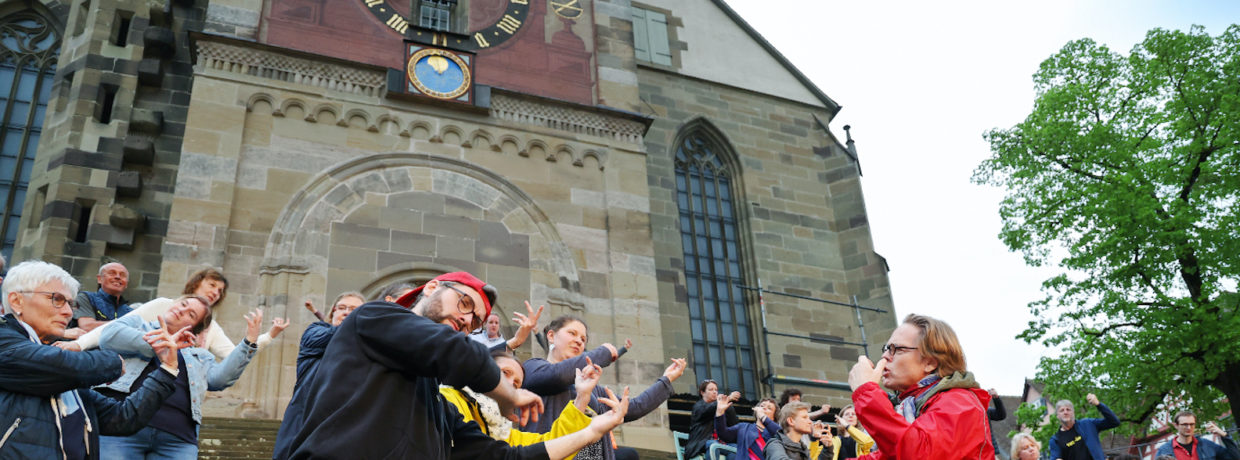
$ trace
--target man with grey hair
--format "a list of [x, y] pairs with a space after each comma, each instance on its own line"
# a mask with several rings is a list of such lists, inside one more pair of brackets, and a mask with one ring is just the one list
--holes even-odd
[[1056, 414], [1062, 427], [1053, 435], [1048, 443], [1049, 457], [1054, 460], [1106, 460], [1098, 433], [1102, 431], [1118, 427], [1120, 422], [1116, 415], [1104, 404], [1100, 403], [1096, 395], [1089, 393], [1086, 398], [1089, 403], [1097, 407], [1103, 418], [1076, 419], [1073, 404], [1070, 400], [1061, 400], [1056, 405]]
[[74, 339], [81, 334], [102, 326], [132, 311], [128, 301], [122, 295], [129, 283], [129, 273], [126, 267], [118, 262], [111, 262], [101, 266], [97, 275], [98, 290], [93, 292], [82, 290], [76, 298], [71, 328], [77, 328], [81, 331], [70, 330], [66, 333], [67, 338]]

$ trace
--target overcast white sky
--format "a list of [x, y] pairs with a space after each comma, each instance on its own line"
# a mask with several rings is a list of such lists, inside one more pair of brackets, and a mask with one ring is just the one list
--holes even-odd
[[730, 5], [830, 97], [844, 106], [830, 126], [842, 140], [844, 124], [851, 124], [864, 175], [862, 181], [876, 249], [888, 259], [897, 316], [917, 311], [947, 320], [961, 336], [970, 365], [984, 387], [996, 387], [1002, 394], [1019, 395], [1025, 378], [1033, 376], [1043, 349], [1014, 339], [1031, 318], [1025, 304], [1041, 297], [1040, 283], [1054, 271], [1027, 267], [1019, 255], [1008, 251], [996, 237], [1001, 226], [997, 211], [1002, 191], [971, 184], [972, 171], [990, 152], [981, 134], [992, 128], [1013, 126], [1030, 112], [1034, 98], [1031, 77], [1041, 62], [1071, 40], [1088, 37], [1126, 54], [1151, 28], [1182, 29], [1198, 23], [1215, 36], [1240, 19], [1240, 1], [981, 1], [967, 2], [788, 0], [726, 0]]

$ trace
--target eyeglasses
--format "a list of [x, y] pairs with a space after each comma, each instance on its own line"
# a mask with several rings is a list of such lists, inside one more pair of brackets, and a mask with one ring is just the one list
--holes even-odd
[[74, 301], [59, 293], [46, 291], [18, 291], [24, 294], [37, 294], [46, 295], [55, 308], [63, 308], [67, 306], [69, 308], [74, 308]]
[[[476, 307], [472, 297], [460, 290], [445, 282], [440, 285], [455, 292], [459, 295], [457, 307], [461, 313], [466, 314], [475, 313]], [[481, 326], [483, 320], [475, 314], [471, 323], [471, 328], [475, 329]]]
[[883, 355], [891, 354], [893, 357], [897, 354], [904, 352], [919, 349], [915, 347], [898, 346], [890, 344], [885, 344], [882, 348]]

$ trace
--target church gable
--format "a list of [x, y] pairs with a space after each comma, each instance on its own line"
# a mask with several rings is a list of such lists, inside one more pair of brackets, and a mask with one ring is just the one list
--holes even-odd
[[833, 113], [839, 109], [838, 104], [820, 90], [722, 0], [644, 0], [632, 2], [636, 53], [639, 62], [679, 73], [683, 75], [746, 89], [825, 108]]

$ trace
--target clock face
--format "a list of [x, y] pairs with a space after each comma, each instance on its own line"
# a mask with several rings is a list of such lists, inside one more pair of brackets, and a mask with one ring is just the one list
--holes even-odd
[[469, 92], [472, 81], [471, 55], [458, 53], [447, 50], [425, 47], [411, 43], [408, 46], [408, 59], [406, 65], [406, 73], [410, 92], [444, 100], [452, 100], [460, 102], [470, 102]]
[[467, 38], [451, 37], [441, 32], [417, 27], [417, 18], [406, 17], [391, 6], [392, 0], [356, 0], [361, 2], [375, 17], [391, 29], [412, 40], [430, 38], [435, 45], [451, 46], [456, 49], [472, 51], [483, 50], [501, 44], [516, 34], [526, 21], [529, 13], [529, 0], [490, 0], [504, 2], [505, 11], [495, 23], [478, 30], [469, 32]]

